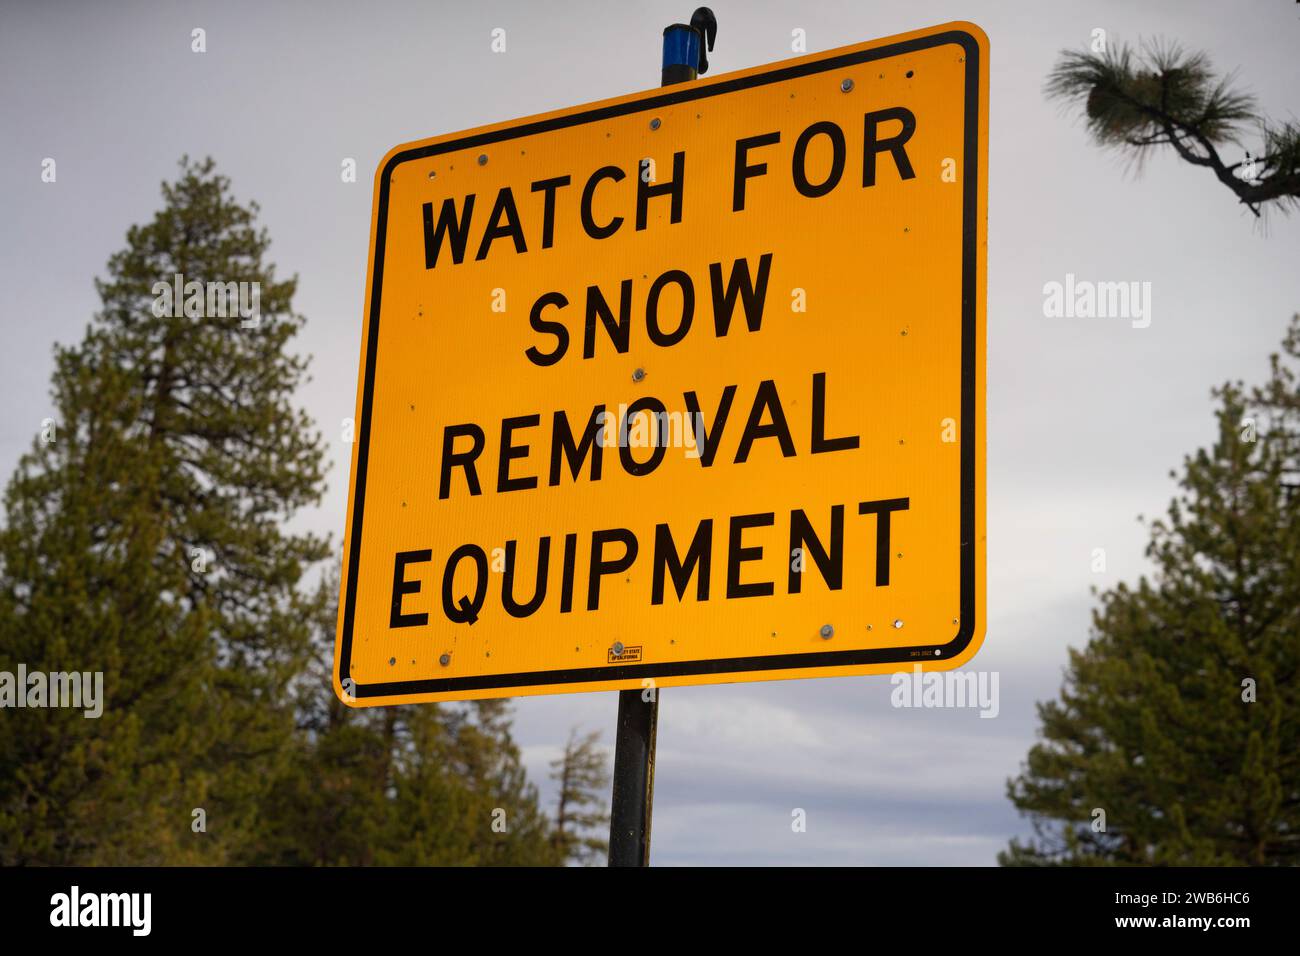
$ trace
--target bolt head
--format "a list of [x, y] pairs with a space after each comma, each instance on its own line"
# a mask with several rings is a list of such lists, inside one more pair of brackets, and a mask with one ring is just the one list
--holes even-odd
[[893, 623], [893, 627], [896, 629], [900, 629], [904, 626], [904, 622], [900, 619], [896, 619]]
[[640, 382], [645, 378], [646, 372], [641, 368], [636, 368], [631, 375], [634, 382]]
[[449, 653], [444, 653], [440, 656], [439, 661], [442, 666], [447, 666], [450, 664], [451, 656]]
[[824, 639], [828, 639], [832, 637], [834, 632], [833, 627], [831, 624], [826, 624], [820, 627], [820, 636]]
[[850, 78], [845, 78], [841, 84], [841, 91], [846, 93], [851, 91], [854, 87], [854, 81]]
[[615, 655], [622, 655], [624, 650], [624, 646], [621, 642], [617, 641], [612, 645], [612, 650]]
[[488, 158], [486, 154], [480, 154], [477, 161], [480, 166], [487, 164]]
[[658, 130], [661, 125], [661, 119], [657, 118], [652, 118], [649, 124], [651, 130]]

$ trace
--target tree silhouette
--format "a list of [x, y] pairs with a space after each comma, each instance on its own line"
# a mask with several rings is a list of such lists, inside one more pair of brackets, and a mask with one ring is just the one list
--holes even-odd
[[1027, 843], [1014, 842], [999, 858], [1004, 865], [1086, 864], [1137, 865], [1293, 865], [1300, 862], [1300, 522], [1300, 315], [1284, 340], [1285, 358], [1273, 355], [1269, 382], [1248, 392], [1239, 382], [1219, 387], [1218, 440], [1185, 460], [1178, 494], [1164, 519], [1152, 523], [1148, 555], [1157, 569], [1152, 577], [1105, 592], [1094, 615], [1092, 638], [1083, 650], [1073, 650], [1060, 700], [1039, 704], [1041, 741], [1033, 746], [1019, 776], [1008, 783], [1009, 798], [1033, 821], [1035, 837]]
[[579, 736], [575, 728], [571, 733], [561, 757], [552, 763], [552, 776], [559, 784], [553, 842], [563, 859], [584, 864], [600, 863], [608, 851], [607, 830], [609, 819], [604, 797], [610, 783], [606, 756], [598, 747], [599, 731]]
[[[256, 225], [257, 204], [240, 204], [211, 161], [183, 162], [176, 181], [162, 184], [164, 205], [145, 225], [133, 226], [97, 286], [102, 305], [79, 343], [56, 349], [52, 392], [58, 419], [54, 441], [36, 441], [17, 467], [5, 498], [7, 519], [0, 544], [0, 669], [103, 672], [105, 702], [99, 720], [64, 710], [8, 712], [0, 739], [0, 863], [93, 864], [222, 863], [253, 833], [267, 778], [284, 757], [294, 729], [288, 683], [301, 668], [311, 639], [299, 584], [305, 570], [327, 554], [326, 541], [285, 527], [301, 508], [318, 503], [323, 490], [323, 442], [292, 400], [308, 364], [288, 347], [305, 320], [291, 309], [296, 279], [278, 279], [266, 256], [270, 238]], [[159, 299], [175, 280], [211, 289], [217, 284], [261, 289], [256, 317], [229, 313], [229, 301], [199, 293], [183, 304]], [[206, 811], [207, 832], [192, 830], [192, 809]]]
[[[1232, 76], [1215, 76], [1206, 53], [1185, 53], [1177, 44], [1149, 43], [1136, 52], [1125, 44], [1098, 52], [1063, 51], [1046, 84], [1047, 96], [1082, 107], [1089, 132], [1100, 146], [1124, 151], [1140, 163], [1151, 150], [1169, 146], [1185, 162], [1211, 170], [1257, 217], [1267, 205], [1287, 211], [1300, 201], [1300, 126], [1294, 122], [1275, 123], [1259, 114], [1253, 96], [1232, 90]], [[1247, 126], [1256, 126], [1262, 145], [1259, 155], [1234, 163], [1225, 162], [1220, 151], [1226, 144], [1240, 144]]]
[[[57, 349], [52, 391], [58, 418], [20, 462], [5, 495], [6, 521], [0, 532], [0, 696], [21, 664], [31, 672], [102, 672], [105, 701], [98, 720], [71, 709], [5, 709], [0, 737], [0, 864], [559, 864], [549, 822], [526, 778], [504, 701], [350, 710], [335, 697], [330, 678], [339, 579], [332, 573], [308, 591], [305, 576], [330, 553], [325, 540], [288, 530], [296, 512], [319, 501], [323, 488], [323, 441], [293, 400], [308, 363], [288, 348], [305, 320], [291, 310], [295, 279], [277, 280], [254, 204], [240, 204], [211, 160], [183, 163], [177, 180], [163, 185], [163, 207], [145, 224], [131, 228], [98, 287], [103, 305], [78, 344]], [[173, 288], [177, 273], [185, 283], [258, 283], [261, 307], [255, 321], [212, 308], [207, 295], [159, 308], [160, 288]], [[204, 810], [206, 829], [196, 829], [194, 809]]]

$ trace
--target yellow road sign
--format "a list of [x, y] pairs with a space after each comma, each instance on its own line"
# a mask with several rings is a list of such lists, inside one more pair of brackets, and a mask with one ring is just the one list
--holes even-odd
[[358, 705], [873, 673], [957, 667], [974, 654], [984, 636], [984, 395], [988, 46], [977, 26], [958, 23], [397, 147], [384, 158], [377, 176], [334, 680], [341, 698]]

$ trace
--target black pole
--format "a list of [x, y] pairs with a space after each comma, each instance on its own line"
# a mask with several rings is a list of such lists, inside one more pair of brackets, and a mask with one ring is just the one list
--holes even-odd
[[609, 866], [647, 866], [649, 861], [655, 751], [658, 711], [657, 689], [650, 691], [651, 701], [642, 701], [642, 690], [619, 691], [619, 699], [611, 808], [609, 851]]
[[[643, 691], [634, 689], [619, 692], [612, 791], [608, 866], [649, 866], [655, 754], [658, 713], [658, 688], [648, 689], [649, 700], [643, 700]], [[674, 24], [664, 29], [661, 86], [694, 80], [708, 70], [707, 52], [713, 49], [717, 28], [716, 18], [708, 7], [696, 9], [689, 24]]]

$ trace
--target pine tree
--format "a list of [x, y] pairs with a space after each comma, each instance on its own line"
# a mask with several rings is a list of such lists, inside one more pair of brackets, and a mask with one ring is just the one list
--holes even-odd
[[[526, 778], [519, 751], [510, 731], [510, 702], [499, 699], [453, 705], [408, 707], [402, 723], [412, 742], [399, 782], [398, 801], [409, 806], [402, 816], [410, 831], [426, 836], [431, 828], [447, 825], [423, 797], [423, 790], [446, 774], [459, 785], [450, 809], [459, 810], [459, 827], [467, 842], [463, 862], [474, 865], [557, 865], [563, 861], [553, 850], [550, 824], [539, 805], [536, 789]], [[427, 860], [397, 858], [395, 863], [423, 863]], [[425, 810], [423, 821], [414, 815]]]
[[610, 820], [603, 795], [609, 790], [610, 778], [606, 755], [598, 749], [599, 731], [580, 736], [575, 728], [571, 733], [561, 757], [552, 763], [552, 777], [559, 784], [553, 842], [564, 859], [579, 864], [588, 865], [602, 863], [608, 852], [608, 828]]
[[[164, 206], [148, 224], [131, 228], [98, 288], [102, 306], [77, 346], [57, 348], [52, 390], [57, 416], [54, 441], [38, 441], [20, 463], [6, 493], [7, 522], [0, 536], [0, 671], [102, 671], [106, 702], [98, 721], [69, 710], [8, 711], [0, 747], [0, 863], [123, 864], [226, 861], [253, 833], [264, 784], [293, 739], [293, 703], [286, 691], [307, 650], [310, 624], [297, 586], [306, 568], [326, 554], [324, 541], [283, 530], [297, 509], [317, 503], [323, 490], [321, 440], [290, 400], [307, 366], [286, 348], [304, 320], [291, 311], [295, 279], [280, 281], [265, 258], [269, 237], [255, 225], [258, 206], [238, 204], [212, 162], [183, 162], [177, 181], [163, 185]], [[188, 296], [179, 315], [162, 294], [179, 274], [185, 283], [257, 283], [261, 310], [255, 321], [219, 313], [231, 303], [220, 294]], [[191, 827], [195, 807], [206, 813], [206, 833]]]
[[[257, 204], [240, 205], [211, 161], [183, 163], [178, 181], [163, 186], [164, 208], [146, 225], [132, 228], [98, 287], [103, 305], [77, 346], [57, 349], [52, 391], [57, 411], [52, 442], [39, 438], [19, 465], [5, 495], [7, 521], [0, 533], [0, 676], [18, 671], [103, 671], [104, 703], [100, 719], [86, 719], [80, 710], [6, 709], [0, 743], [0, 864], [552, 864], [561, 862], [511, 736], [505, 702], [351, 710], [334, 698], [329, 675], [338, 588], [337, 575], [326, 575], [312, 593], [303, 590], [304, 577], [328, 552], [326, 541], [284, 530], [297, 511], [318, 502], [323, 488], [321, 439], [291, 399], [307, 368], [287, 347], [304, 320], [291, 311], [295, 280], [279, 281], [265, 257], [269, 237], [255, 226]], [[260, 309], [234, 315], [227, 282], [260, 292]]]
[[538, 807], [535, 789], [527, 783], [518, 750], [511, 739], [506, 702], [494, 701], [462, 705], [418, 705], [349, 709], [333, 693], [330, 677], [338, 587], [336, 574], [321, 582], [314, 613], [315, 654], [297, 684], [300, 733], [291, 761], [271, 785], [258, 840], [248, 846], [240, 861], [257, 864], [336, 865], [553, 865], [563, 861], [554, 849], [550, 827]]
[[1009, 798], [1034, 822], [1035, 839], [1013, 843], [999, 858], [1004, 865], [1096, 864], [1277, 865], [1300, 863], [1300, 509], [1300, 396], [1295, 365], [1300, 359], [1300, 317], [1295, 317], [1265, 386], [1248, 390], [1239, 382], [1217, 388], [1218, 440], [1185, 460], [1178, 493], [1165, 519], [1153, 522], [1148, 552], [1156, 571], [1133, 587], [1122, 584], [1101, 596], [1088, 646], [1072, 653], [1060, 700], [1039, 705], [1042, 741], [1032, 748], [1019, 776], [1008, 784]]
[[[1207, 53], [1187, 53], [1174, 43], [1149, 43], [1137, 52], [1128, 46], [1104, 47], [1087, 52], [1063, 51], [1046, 84], [1047, 96], [1082, 107], [1088, 130], [1099, 146], [1118, 150], [1141, 162], [1150, 151], [1168, 147], [1184, 162], [1207, 169], [1258, 217], [1264, 208], [1275, 207], [1287, 211], [1300, 204], [1300, 124], [1293, 121], [1273, 122], [1260, 113], [1252, 96], [1232, 89], [1231, 77], [1215, 76]], [[1249, 126], [1258, 132], [1257, 154], [1237, 163], [1226, 162], [1221, 152], [1228, 145], [1241, 143]]]

